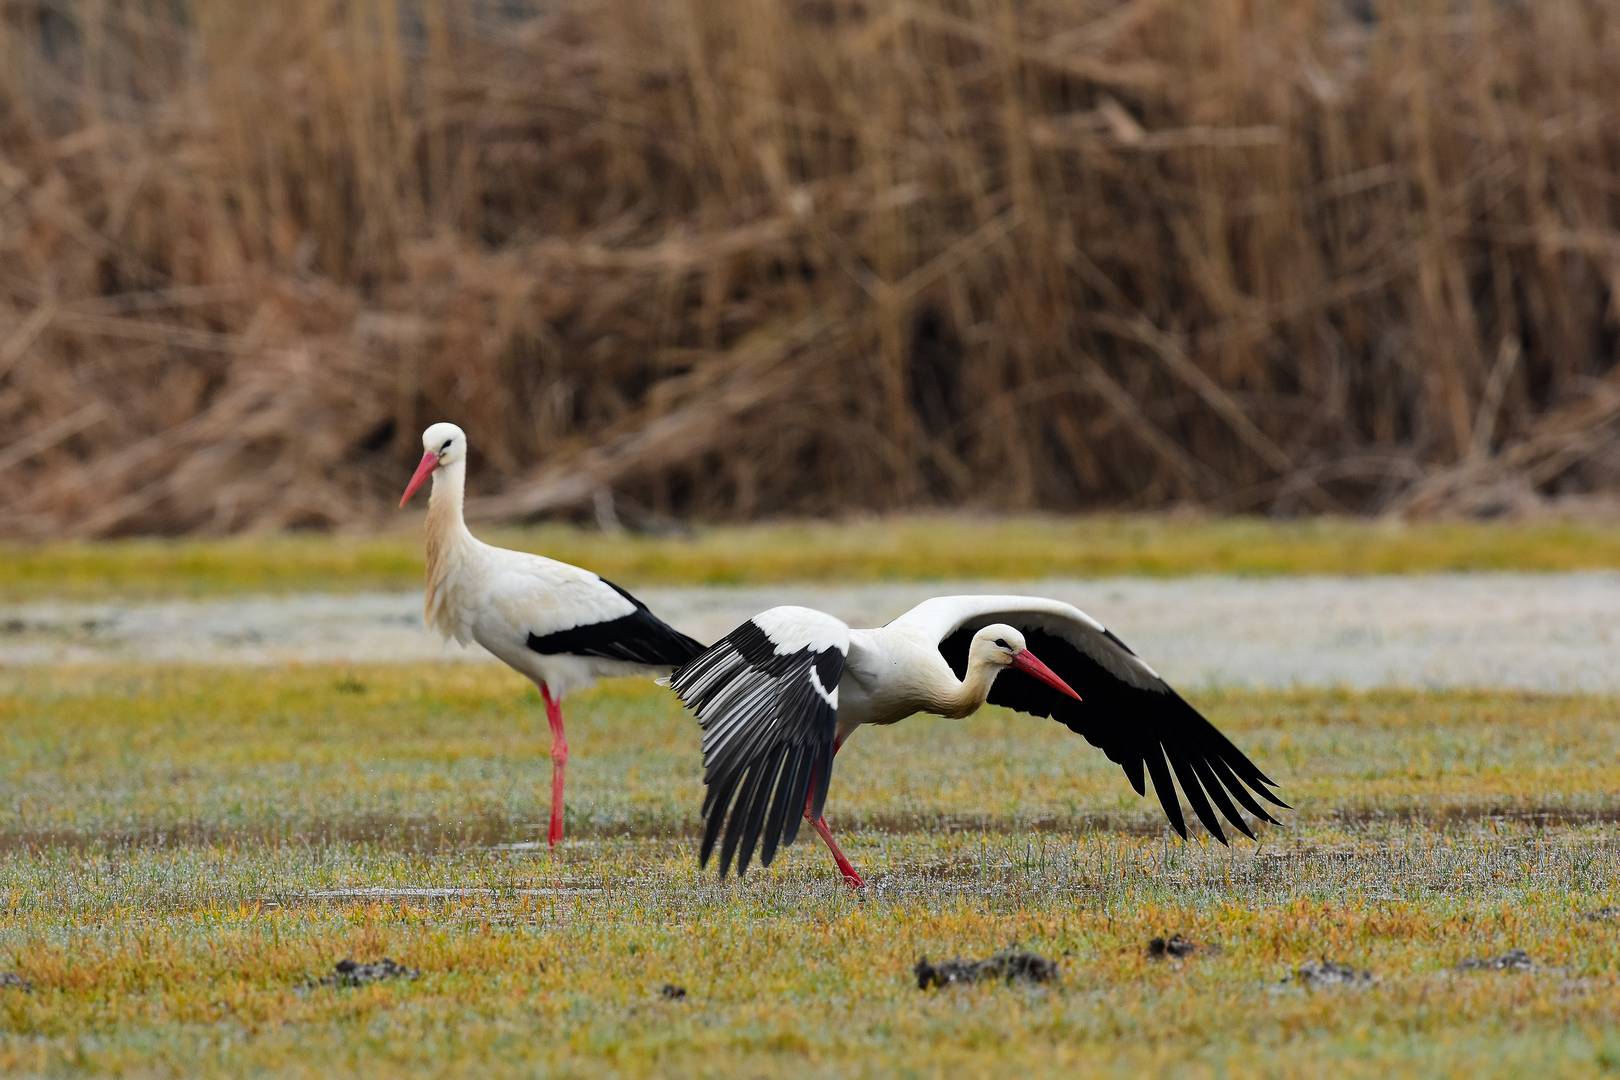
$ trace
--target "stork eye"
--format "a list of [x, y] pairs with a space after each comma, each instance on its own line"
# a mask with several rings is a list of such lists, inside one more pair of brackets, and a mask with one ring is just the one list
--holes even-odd
[[441, 448], [441, 453], [448, 449], [453, 443], [453, 438], [445, 441]]
[[999, 638], [994, 641], [995, 646], [1005, 649], [1009, 647], [1005, 640]]

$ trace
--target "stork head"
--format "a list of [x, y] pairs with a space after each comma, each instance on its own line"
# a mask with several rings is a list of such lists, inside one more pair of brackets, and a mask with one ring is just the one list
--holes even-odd
[[995, 670], [1009, 668], [1023, 673], [1076, 700], [1081, 700], [1080, 696], [1058, 675], [1030, 651], [1023, 633], [1016, 628], [1005, 624], [991, 624], [979, 630], [974, 636], [970, 650], [970, 664], [984, 664]]
[[467, 450], [466, 434], [456, 424], [440, 422], [429, 426], [423, 433], [424, 454], [401, 498], [400, 507], [404, 507], [418, 489], [440, 468], [456, 464], [464, 460]]

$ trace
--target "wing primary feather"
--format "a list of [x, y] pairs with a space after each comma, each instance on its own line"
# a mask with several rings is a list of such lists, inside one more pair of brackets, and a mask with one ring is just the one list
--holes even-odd
[[[782, 840], [788, 814], [794, 801], [795, 790], [794, 785], [799, 772], [798, 763], [804, 751], [802, 746], [794, 746], [784, 755], [769, 815], [764, 828], [760, 861], [761, 866], [768, 867], [773, 860], [777, 849]], [[803, 794], [800, 790], [799, 799], [802, 806]]]
[[1228, 790], [1245, 809], [1258, 818], [1273, 824], [1280, 824], [1253, 797], [1246, 786], [1233, 773], [1224, 760], [1218, 757], [1211, 757], [1206, 760], [1208, 765]]
[[1234, 827], [1251, 840], [1255, 839], [1254, 834], [1232, 803], [1223, 786], [1202, 757], [1194, 756], [1188, 761], [1216, 806]]
[[809, 785], [813, 782], [815, 755], [813, 746], [801, 747], [792, 790], [798, 793], [785, 824], [785, 832], [781, 842], [783, 846], [791, 845], [795, 840], [804, 818], [803, 811], [809, 800]]
[[1178, 696], [1178, 700], [1185, 709], [1200, 722], [1205, 744], [1218, 756], [1224, 759], [1233, 769], [1236, 774], [1245, 778], [1264, 796], [1272, 797], [1257, 785], [1263, 784], [1273, 787], [1279, 786], [1268, 776], [1224, 734], [1191, 706]]
[[1226, 845], [1228, 841], [1213, 811], [1196, 774], [1181, 753], [1172, 752], [1167, 749], [1166, 753], [1184, 794], [1195, 813], [1204, 826], [1221, 844]]
[[1121, 765], [1130, 784], [1139, 796], [1145, 796], [1145, 784], [1143, 771], [1144, 763], [1143, 756], [1131, 756]]
[[700, 868], [706, 867], [719, 835], [720, 829], [726, 817], [726, 811], [735, 783], [735, 778], [724, 783], [712, 786], [706, 799], [704, 818], [705, 824], [704, 833], [700, 849]]
[[755, 769], [760, 772], [760, 780], [756, 792], [746, 808], [738, 872], [740, 877], [746, 873], [756, 847], [769, 810], [771, 798], [779, 778], [782, 762], [786, 755], [786, 747], [775, 746], [756, 764]]
[[714, 764], [716, 771], [722, 774], [727, 770], [743, 771], [770, 742], [778, 725], [776, 717], [768, 715], [762, 718], [750, 717], [744, 722], [753, 721], [752, 726], [746, 728], [743, 735], [726, 748], [724, 755], [717, 758]]
[[[1206, 750], [1204, 760], [1211, 765], [1221, 765], [1219, 774], [1235, 794], [1246, 794], [1250, 787], [1264, 799], [1284, 809], [1293, 809], [1267, 789], [1266, 785], [1276, 786], [1234, 743], [1187, 704], [1186, 709], [1199, 721], [1201, 740]], [[1262, 819], [1276, 823], [1274, 818], [1261, 812]]]
[[810, 817], [818, 820], [824, 816], [824, 809], [830, 784], [833, 755], [831, 738], [821, 741], [816, 747], [815, 766], [811, 782], [814, 786], [814, 794]]
[[1161, 746], [1155, 741], [1146, 752], [1146, 766], [1152, 778], [1155, 790], [1170, 824], [1184, 840], [1188, 834], [1184, 820]]
[[1262, 798], [1284, 809], [1293, 809], [1269, 790], [1266, 786], [1272, 783], [1244, 754], [1222, 737], [1226, 744], [1226, 751], [1220, 758], [1236, 776], [1247, 778], [1247, 786]]
[[719, 873], [722, 878], [726, 876], [732, 864], [745, 828], [747, 808], [751, 803], [764, 771], [762, 764], [756, 763], [747, 770], [741, 789], [732, 805], [721, 850]]

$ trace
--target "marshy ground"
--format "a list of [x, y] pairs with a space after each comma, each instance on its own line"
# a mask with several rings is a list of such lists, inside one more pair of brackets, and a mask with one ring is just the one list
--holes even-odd
[[[725, 885], [697, 871], [698, 730], [664, 690], [628, 681], [572, 699], [568, 839], [555, 853], [543, 847], [550, 743], [536, 695], [507, 671], [478, 663], [374, 664], [333, 660], [306, 664], [64, 663], [0, 668], [0, 1074], [131, 1071], [156, 1074], [494, 1072], [771, 1075], [1181, 1070], [1186, 1073], [1592, 1072], [1619, 1067], [1620, 925], [1620, 699], [1504, 690], [1201, 690], [1193, 699], [1276, 779], [1297, 811], [1254, 843], [1178, 842], [1111, 763], [1060, 726], [993, 709], [964, 722], [927, 719], [859, 734], [839, 758], [828, 816], [872, 888], [851, 896], [808, 833], [768, 870]], [[1054, 961], [1054, 981], [918, 987], [917, 961], [981, 960], [1012, 948]]]
[[[809, 835], [743, 883], [720, 884], [696, 871], [696, 731], [662, 690], [622, 683], [577, 699], [573, 712], [569, 839], [556, 853], [542, 847], [548, 740], [532, 695], [506, 674], [478, 665], [421, 668], [313, 666], [290, 670], [84, 668], [4, 672], [0, 721], [7, 733], [6, 824], [0, 831], [0, 965], [32, 988], [0, 988], [0, 1071], [316, 1072], [430, 1068], [774, 1074], [1065, 1068], [1126, 1072], [1179, 1065], [1217, 1071], [1459, 1069], [1488, 1073], [1620, 1063], [1611, 1017], [1620, 1006], [1620, 858], [1612, 793], [1620, 788], [1620, 732], [1614, 699], [1494, 693], [1220, 693], [1201, 697], [1212, 716], [1279, 779], [1298, 812], [1255, 844], [1177, 843], [1109, 763], [1061, 727], [994, 710], [968, 722], [926, 721], [860, 734], [840, 758], [830, 816], [873, 888], [852, 897]], [[1012, 945], [1056, 961], [1059, 978], [1038, 986], [984, 984], [917, 990], [916, 960], [985, 957]], [[418, 976], [319, 986], [340, 961], [389, 958]], [[1214, 946], [1181, 958], [1152, 955], [1150, 940], [1173, 935]], [[1459, 967], [1516, 949], [1534, 960], [1532, 970]], [[1339, 984], [1299, 974], [1326, 962], [1373, 975]]]

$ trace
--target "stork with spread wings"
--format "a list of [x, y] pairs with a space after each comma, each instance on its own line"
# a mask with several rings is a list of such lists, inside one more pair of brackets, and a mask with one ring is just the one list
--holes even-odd
[[988, 702], [1063, 723], [1119, 764], [1139, 795], [1149, 777], [1171, 826], [1183, 837], [1188, 834], [1176, 786], [1204, 827], [1224, 844], [1223, 821], [1253, 839], [1245, 814], [1276, 824], [1264, 803], [1285, 808], [1271, 779], [1117, 637], [1081, 610], [1056, 600], [1019, 596], [955, 596], [930, 599], [879, 629], [852, 629], [835, 617], [811, 609], [781, 606], [758, 614], [676, 671], [669, 684], [702, 722], [706, 793], [701, 858], [704, 866], [719, 844], [721, 876], [734, 864], [744, 874], [757, 848], [763, 866], [796, 837], [801, 815], [820, 833], [852, 888], [865, 885], [835, 842], [822, 816], [835, 753], [851, 733], [862, 724], [891, 724], [919, 712], [964, 718]]

